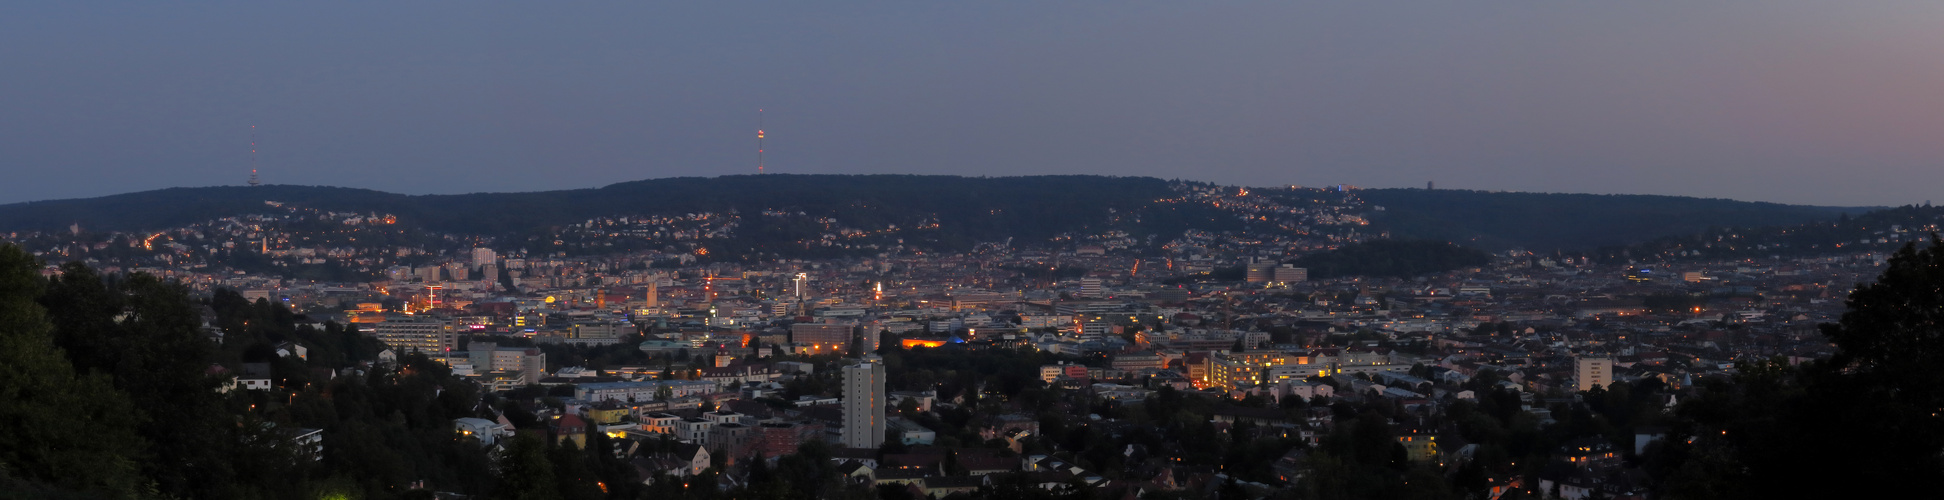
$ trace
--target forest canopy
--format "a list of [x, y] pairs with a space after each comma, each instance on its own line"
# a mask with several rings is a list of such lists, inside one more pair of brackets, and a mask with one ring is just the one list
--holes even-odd
[[1377, 240], [1344, 246], [1335, 250], [1305, 256], [1293, 261], [1297, 266], [1308, 268], [1311, 279], [1329, 279], [1348, 276], [1407, 278], [1425, 274], [1443, 272], [1466, 267], [1482, 266], [1490, 263], [1490, 256], [1482, 251], [1463, 247], [1448, 242], [1425, 240]]

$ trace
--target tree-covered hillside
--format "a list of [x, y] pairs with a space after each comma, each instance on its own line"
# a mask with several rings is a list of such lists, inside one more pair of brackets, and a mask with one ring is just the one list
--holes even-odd
[[1294, 264], [1308, 269], [1311, 278], [1324, 279], [1352, 276], [1408, 278], [1424, 274], [1443, 272], [1464, 267], [1482, 266], [1490, 263], [1490, 256], [1481, 251], [1441, 241], [1419, 240], [1378, 240], [1349, 245], [1336, 250], [1308, 255], [1296, 260]]
[[1594, 258], [1607, 262], [1654, 262], [1735, 258], [1768, 258], [1776, 256], [1792, 257], [1873, 251], [1890, 252], [1909, 242], [1924, 241], [1944, 223], [1944, 207], [1910, 205], [1867, 212], [1854, 217], [1844, 214], [1834, 219], [1793, 225], [1757, 227], [1716, 227], [1692, 233], [1662, 237], [1632, 245], [1603, 247], [1591, 253]]
[[[1163, 243], [1187, 230], [1245, 232], [1260, 237], [1307, 234], [1315, 225], [1279, 226], [1245, 198], [1184, 202], [1182, 190], [1206, 186], [1142, 177], [1072, 176], [988, 177], [893, 175], [771, 175], [650, 179], [587, 189], [533, 192], [413, 196], [350, 188], [291, 186], [176, 188], [95, 198], [0, 205], [0, 232], [64, 232], [74, 224], [84, 231], [150, 231], [263, 212], [267, 201], [331, 212], [396, 215], [402, 229], [489, 239], [517, 247], [554, 249], [561, 228], [609, 217], [679, 217], [690, 214], [736, 214], [738, 239], [720, 250], [786, 254], [776, 244], [818, 239], [833, 228], [817, 222], [828, 217], [849, 228], [901, 228], [875, 243], [963, 251], [975, 242], [1014, 239], [1029, 246], [1070, 234], [1124, 233], [1135, 238], [1156, 235]], [[1326, 214], [1334, 221], [1369, 219], [1369, 230], [1387, 232], [1391, 238], [1445, 240], [1482, 249], [1585, 250], [1725, 227], [1791, 225], [1832, 219], [1844, 209], [1663, 196], [1557, 194], [1405, 189], [1331, 190], [1258, 190], [1299, 211]], [[796, 257], [819, 257], [813, 249], [797, 248]]]
[[[13, 245], [0, 245], [0, 498], [122, 499], [127, 498], [396, 498], [405, 493], [399, 486], [420, 480], [446, 490], [484, 495], [496, 481], [487, 451], [476, 442], [453, 438], [452, 418], [493, 416], [483, 409], [477, 386], [451, 374], [450, 368], [415, 353], [404, 356], [399, 366], [341, 369], [372, 358], [380, 348], [374, 340], [333, 323], [306, 325], [288, 309], [260, 300], [252, 304], [227, 289], [206, 300], [192, 297], [184, 286], [145, 274], [104, 275], [80, 263], [68, 263], [52, 280], [41, 277], [42, 264]], [[320, 455], [295, 444], [292, 438], [315, 429], [325, 444]], [[243, 390], [234, 386], [240, 375], [270, 379], [269, 390]], [[278, 355], [275, 346], [288, 341], [311, 347], [307, 357]], [[224, 334], [215, 341], [204, 326], [205, 312], [213, 315], [209, 327]]]
[[1589, 249], [1602, 246], [1632, 244], [1667, 235], [1695, 233], [1717, 226], [1749, 227], [1798, 224], [1833, 219], [1844, 211], [1861, 212], [1868, 209], [1823, 207], [1670, 196], [1497, 192], [1462, 190], [1368, 189], [1355, 192], [1368, 203], [1385, 209], [1371, 214], [1372, 225], [1398, 238], [1447, 240], [1478, 248], [1501, 250], [1518, 247], [1534, 251]]
[[[265, 200], [296, 204], [324, 210], [394, 214], [415, 226], [439, 232], [493, 236], [519, 235], [605, 216], [730, 212], [753, 213], [769, 209], [838, 218], [854, 226], [935, 222], [953, 230], [939, 237], [966, 240], [1043, 239], [1062, 232], [1112, 227], [1177, 234], [1186, 228], [1221, 229], [1234, 225], [1216, 210], [1181, 204], [1158, 206], [1153, 201], [1173, 196], [1168, 181], [1153, 178], [1089, 176], [981, 177], [893, 175], [774, 175], [697, 178], [669, 178], [620, 183], [599, 188], [542, 192], [407, 196], [360, 189], [302, 186], [176, 188], [88, 199], [48, 201], [0, 205], [0, 231], [59, 231], [75, 223], [88, 230], [134, 231], [165, 228], [260, 211]], [[1140, 214], [1116, 221], [1112, 214]]]

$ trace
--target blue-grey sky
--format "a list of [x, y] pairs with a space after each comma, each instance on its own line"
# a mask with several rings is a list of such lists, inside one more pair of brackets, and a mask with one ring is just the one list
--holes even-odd
[[1455, 1], [1096, 2], [903, 1], [895, 2], [5, 2], [0, 12], [0, 203], [245, 182], [250, 166], [250, 127], [256, 125], [262, 178], [269, 183], [352, 186], [415, 194], [574, 188], [647, 178], [754, 172], [757, 108], [766, 109], [770, 171], [791, 173], [1086, 174], [1142, 175], [1251, 185], [1334, 184], [1569, 192], [1670, 194], [1826, 205], [1922, 204], [1944, 180], [1944, 1], [1485, 2]]

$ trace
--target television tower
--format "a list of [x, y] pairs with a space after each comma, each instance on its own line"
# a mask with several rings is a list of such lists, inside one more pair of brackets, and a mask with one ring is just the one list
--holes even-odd
[[758, 171], [759, 175], [764, 173], [765, 168], [764, 133], [762, 129], [763, 125], [763, 110], [759, 108], [759, 130], [757, 131], [758, 147]]
[[258, 169], [256, 139], [256, 128], [253, 124], [251, 127], [251, 170], [250, 177], [248, 181], [248, 185], [253, 187], [261, 185], [258, 176]]

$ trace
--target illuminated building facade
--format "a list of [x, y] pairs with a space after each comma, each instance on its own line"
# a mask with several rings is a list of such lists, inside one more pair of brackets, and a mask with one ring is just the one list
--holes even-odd
[[1248, 364], [1265, 367], [1288, 364], [1293, 356], [1283, 351], [1271, 350], [1247, 350], [1232, 352], [1224, 356], [1229, 359]]
[[1435, 436], [1413, 430], [1396, 437], [1397, 442], [1404, 447], [1408, 460], [1415, 462], [1422, 462], [1437, 459], [1438, 451]]
[[901, 346], [905, 348], [924, 347], [934, 348], [943, 346], [949, 341], [946, 339], [910, 338], [905, 338], [900, 341]]
[[1237, 360], [1219, 357], [1214, 357], [1211, 361], [1208, 371], [1208, 382], [1211, 387], [1234, 389], [1244, 386], [1262, 385], [1264, 369], [1261, 367]]
[[1605, 387], [1611, 384], [1613, 362], [1612, 358], [1598, 358], [1580, 357], [1575, 359], [1574, 384], [1576, 391], [1587, 391], [1596, 386]]
[[1116, 356], [1110, 361], [1110, 365], [1115, 368], [1131, 371], [1136, 371], [1144, 369], [1165, 369], [1167, 359], [1158, 355], [1121, 354]]
[[392, 317], [374, 325], [374, 334], [379, 340], [400, 353], [416, 351], [428, 354], [444, 354], [457, 350], [457, 336], [452, 322], [442, 318], [406, 316], [408, 317]]
[[791, 326], [791, 342], [804, 346], [814, 353], [840, 352], [847, 352], [852, 338], [852, 326], [847, 323], [798, 323]]
[[842, 435], [843, 443], [846, 447], [875, 449], [883, 444], [887, 424], [885, 414], [886, 401], [885, 384], [886, 371], [884, 366], [876, 356], [868, 356], [863, 362], [843, 368], [844, 391], [843, 414], [845, 427]]

